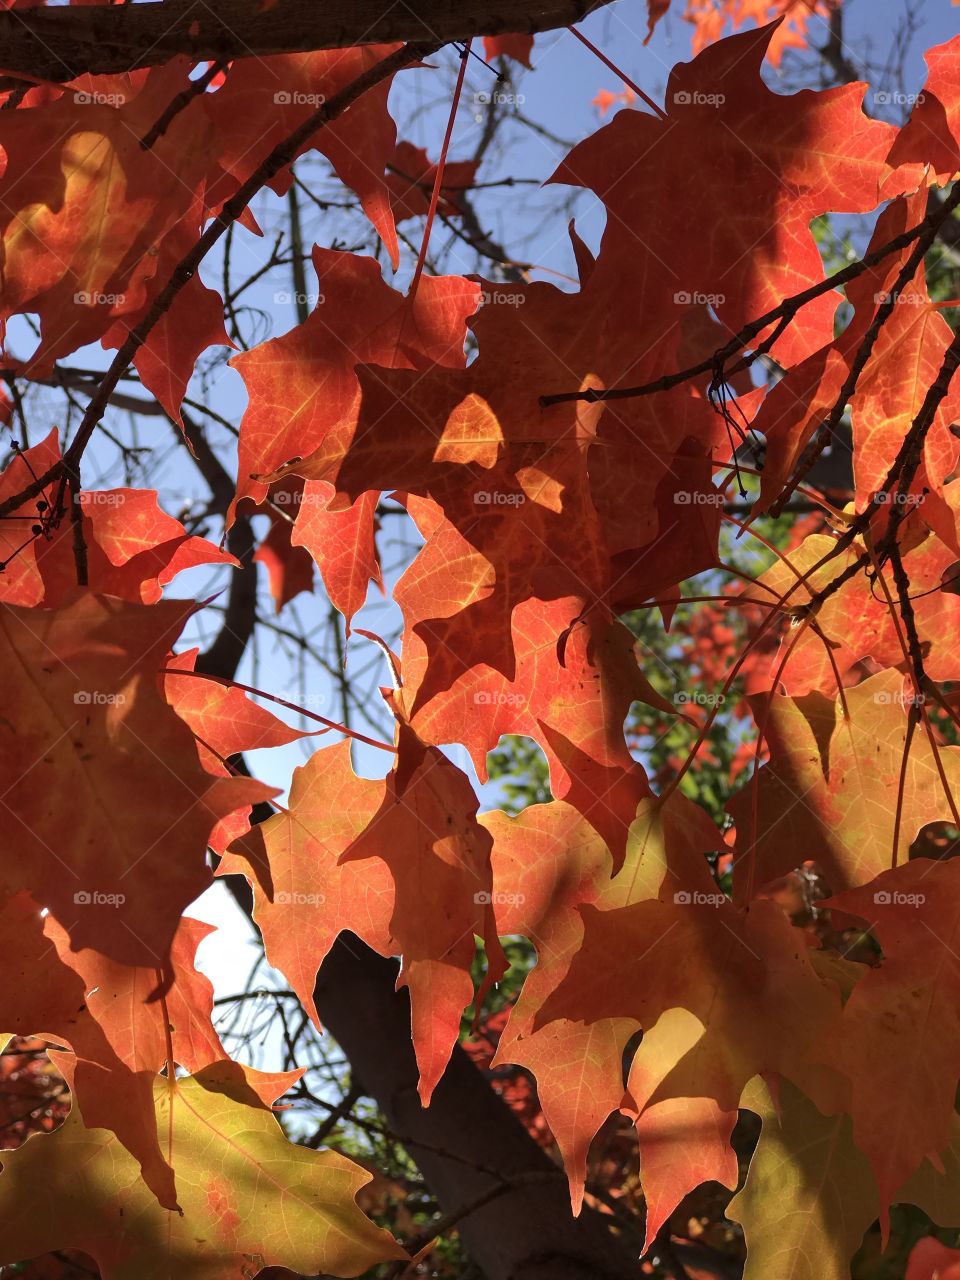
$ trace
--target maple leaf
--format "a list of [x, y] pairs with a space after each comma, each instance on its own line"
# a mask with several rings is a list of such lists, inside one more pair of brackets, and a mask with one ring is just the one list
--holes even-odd
[[[415, 709], [411, 723], [428, 742], [458, 741], [467, 748], [481, 781], [487, 781], [487, 754], [505, 734], [525, 734], [541, 742], [548, 760], [553, 795], [579, 809], [612, 850], [616, 860], [622, 860], [626, 834], [641, 799], [650, 793], [645, 772], [625, 747], [622, 725], [634, 700], [641, 700], [671, 714], [675, 709], [661, 699], [641, 674], [630, 633], [620, 622], [607, 620], [594, 612], [571, 626], [578, 604], [576, 597], [545, 603], [532, 600], [516, 606], [510, 624], [517, 660], [516, 678], [510, 681], [483, 661], [460, 672], [446, 690], [426, 699], [420, 692], [439, 644], [442, 655], [450, 652], [437, 621], [421, 621], [418, 614], [428, 596], [419, 587], [430, 571], [429, 547], [397, 585], [394, 596], [403, 609], [406, 625], [403, 642], [405, 687]], [[562, 664], [557, 662], [557, 638], [567, 627]]]
[[341, 854], [341, 862], [381, 859], [389, 869], [395, 890], [390, 928], [404, 958], [398, 984], [410, 988], [413, 1038], [421, 1077], [419, 1091], [425, 1106], [441, 1076], [458, 1035], [461, 1012], [473, 999], [474, 985], [471, 971], [475, 954], [474, 933], [483, 936], [488, 966], [486, 986], [501, 977], [508, 966], [499, 943], [491, 901], [491, 837], [477, 820], [478, 800], [468, 778], [437, 748], [423, 743], [408, 723], [400, 694], [387, 699], [398, 718], [398, 758], [376, 813]]
[[387, 367], [422, 368], [434, 362], [452, 367], [464, 367], [465, 319], [477, 309], [480, 288], [458, 277], [425, 277], [415, 300], [411, 303], [384, 283], [379, 265], [371, 259], [316, 247], [312, 253], [321, 299], [304, 324], [233, 359], [247, 387], [251, 402], [241, 423], [237, 495], [262, 500], [269, 486], [250, 476], [273, 472], [294, 456], [309, 457], [320, 445], [327, 433], [355, 410], [360, 388], [353, 368], [366, 361]]
[[[124, 488], [98, 491], [83, 491], [76, 496], [87, 553], [89, 582], [94, 590], [137, 602], [154, 603], [161, 598], [163, 587], [184, 569], [204, 564], [238, 564], [234, 557], [202, 538], [188, 535], [182, 523], [160, 509], [156, 490]], [[61, 513], [58, 525], [52, 522], [55, 483], [43, 498], [26, 504], [0, 523], [0, 550], [4, 563], [0, 584], [0, 599], [9, 604], [57, 606], [76, 589], [76, 566], [72, 524], [67, 513]], [[10, 497], [21, 491], [28, 482], [61, 460], [58, 433], [54, 428], [41, 443], [17, 453], [0, 477], [0, 498]]]
[[773, 27], [769, 56], [772, 66], [778, 66], [786, 49], [807, 47], [810, 42], [807, 28], [814, 19], [826, 20], [841, 0], [805, 0], [799, 4], [794, 0], [706, 0], [689, 0], [683, 18], [694, 26], [692, 45], [694, 54], [720, 38], [726, 28], [736, 31], [753, 20], [759, 27], [770, 22]]
[[625, 107], [632, 106], [637, 97], [631, 89], [627, 88], [621, 91], [614, 92], [604, 89], [599, 90], [591, 101], [591, 105], [597, 109], [601, 118], [605, 117], [616, 104]]
[[[466, 371], [435, 368], [425, 372], [362, 367], [359, 371], [362, 396], [355, 422], [345, 418], [315, 454], [291, 466], [298, 474], [329, 480], [346, 499], [393, 487], [437, 505], [411, 507], [429, 540], [404, 582], [418, 581], [416, 612], [421, 634], [431, 633], [431, 669], [417, 691], [420, 702], [450, 687], [458, 675], [483, 662], [513, 681], [517, 664], [510, 619], [523, 601], [568, 598], [579, 602], [565, 622], [569, 627], [595, 607], [602, 613], [656, 586], [651, 548], [662, 530], [655, 494], [691, 433], [712, 443], [724, 439], [722, 424], [704, 400], [683, 391], [662, 400], [637, 402], [624, 410], [589, 404], [542, 407], [539, 394], [567, 387], [580, 375], [582, 387], [601, 386], [622, 376], [623, 334], [609, 329], [609, 295], [591, 272], [583, 293], [569, 295], [547, 284], [486, 287], [486, 303], [472, 324], [481, 354]], [[674, 570], [683, 575], [703, 567], [702, 542], [677, 531], [697, 529], [700, 517], [682, 525], [673, 505], [669, 524], [676, 546]], [[631, 564], [629, 581], [611, 554]]]
[[56, 98], [4, 113], [0, 137], [8, 161], [0, 185], [0, 252], [4, 264], [0, 306], [2, 317], [33, 311], [40, 316], [41, 342], [23, 367], [28, 376], [45, 376], [58, 358], [104, 335], [120, 314], [139, 305], [142, 286], [136, 278], [144, 260], [189, 211], [208, 171], [211, 134], [200, 102], [194, 101], [148, 149], [139, 145], [176, 94], [188, 85], [189, 60], [182, 57], [162, 66], [89, 89], [85, 86], [64, 89]]
[[276, 815], [229, 849], [218, 873], [241, 872], [256, 882], [254, 917], [260, 927], [271, 963], [284, 972], [316, 1025], [320, 1025], [312, 994], [318, 969], [341, 930], [350, 929], [383, 955], [402, 954], [401, 983], [410, 987], [415, 1049], [421, 1074], [420, 1091], [425, 1104], [442, 1073], [458, 1033], [462, 1010], [473, 999], [474, 932], [484, 936], [493, 974], [502, 962], [490, 905], [489, 837], [476, 820], [477, 801], [467, 778], [435, 748], [424, 747], [409, 728], [402, 727], [398, 766], [385, 783], [358, 778], [351, 767], [348, 743], [316, 752], [294, 775], [287, 812]]
[[267, 571], [270, 590], [278, 613], [292, 600], [302, 593], [312, 591], [314, 579], [313, 566], [310, 556], [292, 544], [294, 522], [304, 499], [304, 483], [293, 476], [271, 486], [264, 501], [254, 506], [247, 500], [238, 503], [237, 508], [245, 515], [266, 515], [270, 522], [269, 530], [258, 546], [254, 556], [255, 561], [264, 565]]
[[389, 926], [392, 910], [392, 883], [385, 864], [339, 863], [340, 854], [364, 829], [378, 809], [384, 784], [358, 777], [351, 767], [349, 741], [319, 750], [293, 772], [288, 807], [255, 827], [224, 854], [218, 874], [244, 874], [254, 885], [254, 919], [260, 929], [270, 963], [283, 972], [316, 1025], [320, 1023], [313, 997], [317, 971], [340, 932], [349, 927], [381, 954], [393, 954]]
[[[857, 506], [864, 510], [877, 492], [889, 503], [883, 487], [899, 447], [919, 411], [928, 387], [935, 380], [954, 334], [929, 297], [922, 262], [911, 279], [901, 286], [897, 280], [915, 248], [913, 244], [886, 257], [847, 285], [847, 298], [853, 309], [852, 318], [838, 338], [791, 369], [770, 392], [751, 425], [766, 437], [767, 448], [757, 513], [766, 510], [790, 476], [807, 442], [832, 414], [850, 370], [881, 306], [896, 298], [890, 314], [873, 342], [850, 401], [854, 442], [853, 459]], [[923, 444], [923, 463], [902, 501], [914, 506], [943, 539], [957, 549], [956, 517], [936, 502], [955, 467], [960, 448], [949, 427], [960, 412], [960, 390], [954, 387], [940, 404]], [[928, 194], [923, 186], [912, 195], [892, 201], [878, 218], [867, 253], [879, 250], [904, 231], [923, 222]]]
[[61, 962], [80, 977], [84, 985], [86, 1007], [121, 1060], [133, 1071], [149, 1071], [155, 1075], [167, 1061], [168, 1031], [175, 1061], [192, 1073], [225, 1057], [224, 1049], [213, 1026], [213, 988], [208, 978], [196, 969], [196, 951], [201, 942], [216, 931], [214, 927], [186, 916], [181, 918], [171, 949], [163, 1003], [154, 998], [158, 985], [157, 969], [123, 965], [94, 950], [72, 951], [66, 931], [49, 915], [44, 922], [44, 936], [52, 941]]
[[960, 51], [960, 35], [951, 40], [927, 50], [924, 56], [929, 72], [925, 88], [917, 96], [909, 119], [897, 136], [888, 158], [889, 163], [894, 170], [903, 165], [932, 165], [939, 183], [948, 182], [960, 169], [960, 80], [957, 69], [957, 56]]
[[299, 515], [291, 535], [291, 544], [306, 550], [319, 568], [330, 601], [344, 616], [348, 636], [353, 616], [365, 603], [371, 581], [384, 593], [384, 586], [376, 543], [378, 495], [372, 492], [364, 493], [347, 509], [329, 510], [336, 493], [332, 484], [309, 480], [304, 483]]
[[[668, 1009], [685, 1008], [704, 1026], [703, 1035], [659, 1084], [648, 1102], [679, 1097], [713, 1099], [721, 1111], [734, 1112], [745, 1084], [759, 1071], [794, 1076], [840, 1003], [835, 984], [820, 979], [781, 909], [769, 901], [752, 902], [749, 912], [738, 912], [717, 887], [689, 832], [684, 841], [658, 825], [656, 801], [638, 816], [634, 839], [646, 856], [640, 867], [652, 892], [637, 893], [632, 874], [626, 882], [632, 893], [625, 903], [610, 909], [588, 902], [580, 905], [583, 939], [562, 979], [534, 1014], [535, 1031], [563, 1018], [583, 1029], [613, 1018], [624, 1028], [617, 1040], [621, 1053], [632, 1031], [649, 1030]], [[613, 885], [628, 873], [632, 859], [628, 859]]]
[[917, 1241], [910, 1253], [904, 1280], [960, 1280], [960, 1250], [950, 1248], [933, 1237], [926, 1237]]
[[649, 43], [657, 24], [668, 11], [670, 7], [671, 0], [646, 0], [647, 5], [648, 27], [644, 43]]
[[[888, 668], [904, 664], [904, 652], [895, 617], [880, 585], [857, 573], [826, 599], [816, 613], [815, 626], [798, 635], [793, 628], [784, 632], [780, 646], [769, 659], [751, 662], [749, 688], [754, 692], [769, 690], [778, 671], [781, 685], [794, 697], [826, 689], [836, 692], [837, 672], [846, 686], [857, 674], [857, 664], [868, 657]], [[948, 680], [955, 669], [949, 638], [960, 621], [958, 600], [940, 586], [957, 557], [954, 551], [934, 537], [929, 537], [904, 550], [903, 562], [910, 579], [916, 623], [926, 651], [925, 672], [934, 680]], [[835, 539], [820, 533], [811, 535], [759, 578], [761, 597], [772, 600], [788, 596], [787, 605], [800, 610], [852, 563], [863, 552], [858, 542], [814, 571], [814, 566], [837, 549]], [[801, 587], [798, 579], [809, 572], [809, 577]], [[789, 647], [789, 661], [780, 670]]]
[[[607, 207], [608, 219], [597, 267], [618, 274], [621, 286], [633, 279], [648, 293], [656, 287], [663, 316], [675, 315], [696, 296], [708, 299], [727, 330], [733, 333], [789, 296], [823, 279], [822, 261], [809, 227], [811, 219], [826, 211], [864, 212], [875, 207], [894, 135], [889, 125], [867, 119], [861, 109], [863, 85], [785, 96], [771, 92], [760, 79], [760, 66], [774, 32], [773, 26], [723, 39], [672, 70], [666, 93], [666, 119], [660, 120], [642, 112], [624, 111], [571, 151], [550, 180], [593, 189]], [[804, 307], [772, 349], [782, 364], [791, 365], [832, 340], [837, 297], [826, 294]], [[751, 191], [750, 201], [704, 200], [704, 192], [726, 192], [734, 186]]]
[[[756, 712], [765, 722], [771, 760], [760, 767], [757, 784], [748, 783], [728, 805], [737, 822], [737, 850], [742, 861], [737, 869], [738, 893], [767, 884], [810, 859], [817, 862], [834, 893], [864, 884], [906, 857], [919, 828], [941, 817], [949, 822], [952, 813], [932, 750], [924, 733], [914, 733], [905, 769], [903, 764], [909, 695], [899, 672], [884, 671], [845, 692], [849, 716], [844, 715], [837, 701], [815, 692], [800, 698], [775, 695]], [[960, 751], [940, 746], [940, 765], [953, 793], [960, 784]], [[757, 789], [755, 829], [753, 787]]]
[[665, 1221], [688, 1193], [707, 1181], [716, 1181], [735, 1191], [739, 1178], [738, 1160], [730, 1141], [738, 1113], [722, 1110], [713, 1099], [682, 1097], [649, 1102], [669, 1073], [694, 1046], [704, 1031], [698, 1019], [683, 1008], [667, 1010], [644, 1036], [631, 1063], [622, 1110], [634, 1119], [638, 1139], [645, 1207], [645, 1249], [651, 1247]]
[[[141, 1057], [130, 1053], [131, 1041], [109, 1034], [92, 1013], [86, 999], [87, 981], [65, 961], [66, 934], [51, 931], [49, 919], [46, 930], [38, 907], [28, 894], [19, 893], [0, 901], [0, 922], [5, 968], [9, 976], [0, 1005], [0, 1024], [8, 1031], [24, 1037], [34, 1035], [72, 1047], [77, 1056], [70, 1086], [76, 1105], [85, 1106], [92, 1121], [111, 1131], [138, 1162], [144, 1183], [161, 1204], [172, 1210], [176, 1205], [174, 1175], [160, 1149], [152, 1101], [153, 1078], [165, 1058], [165, 1048], [155, 1062], [148, 1062], [147, 1070]], [[156, 1003], [139, 1018], [141, 1032], [160, 1014], [160, 1006]], [[142, 993], [144, 997], [157, 987], [157, 970], [149, 970], [149, 985]], [[104, 959], [87, 951], [89, 969], [96, 968]], [[137, 969], [126, 970], [131, 975], [138, 975]]]
[[[727, 1216], [742, 1224], [748, 1245], [744, 1280], [763, 1280], [771, 1274], [787, 1274], [800, 1280], [850, 1280], [850, 1258], [880, 1211], [880, 1198], [867, 1158], [855, 1143], [849, 1115], [823, 1113], [792, 1083], [783, 1080], [775, 1094], [757, 1077], [745, 1090], [741, 1104], [762, 1118], [761, 1134], [744, 1186], [727, 1207]], [[960, 1133], [956, 1116], [947, 1129], [949, 1143], [939, 1172], [928, 1162], [897, 1192], [899, 1202], [916, 1205], [942, 1226], [955, 1219], [960, 1177]]]
[[[394, 217], [397, 222], [411, 217], [424, 216], [428, 213], [431, 195], [436, 178], [437, 166], [430, 161], [426, 151], [402, 140], [397, 145], [394, 156], [390, 163], [387, 181], [391, 194]], [[478, 166], [476, 161], [446, 161], [444, 168], [438, 210], [443, 216], [451, 217], [461, 213], [457, 192], [473, 187]]]
[[[244, 751], [280, 746], [307, 736], [306, 732], [292, 728], [249, 698], [241, 690], [192, 675], [178, 678], [177, 671], [194, 672], [198, 649], [171, 656], [164, 672], [164, 692], [168, 702], [194, 733], [199, 761], [206, 772], [224, 777], [235, 776], [227, 762], [231, 756]], [[250, 831], [250, 815], [248, 810], [237, 809], [220, 820], [208, 837], [208, 845], [215, 853], [222, 854], [228, 845]]]
[[517, 34], [506, 34], [497, 36], [483, 36], [483, 42], [485, 59], [492, 61], [495, 57], [504, 56], [509, 57], [530, 69], [530, 57], [534, 44], [534, 39], [533, 35]]
[[[157, 1128], [168, 1135], [170, 1160], [177, 1171], [181, 1214], [160, 1208], [142, 1182], [137, 1165], [106, 1130], [86, 1126], [76, 1106], [56, 1132], [38, 1136], [5, 1156], [0, 1186], [0, 1211], [10, 1225], [2, 1244], [3, 1261], [12, 1262], [64, 1247], [79, 1248], [94, 1258], [105, 1280], [166, 1280], [189, 1259], [190, 1272], [200, 1280], [224, 1280], [269, 1264], [283, 1264], [303, 1273], [324, 1272], [342, 1276], [357, 1275], [378, 1263], [405, 1256], [388, 1232], [368, 1222], [354, 1200], [371, 1176], [338, 1152], [318, 1152], [290, 1143], [252, 1085], [258, 1072], [223, 1060], [183, 1080], [157, 1079], [154, 1088]], [[56, 1206], [56, 1213], [35, 1213], [37, 1200]]]
[[[880, 330], [850, 405], [854, 439], [854, 472], [858, 504], [866, 504], [873, 493], [881, 489], [902, 442], [917, 415], [930, 385], [935, 381], [954, 333], [932, 302], [927, 291], [923, 264], [899, 294], [890, 317]], [[960, 444], [949, 428], [960, 414], [960, 381], [940, 403], [935, 419], [923, 442], [924, 465], [911, 489], [919, 494], [915, 500], [923, 515], [925, 484], [939, 492], [954, 470], [960, 451]], [[853, 322], [854, 342], [860, 337], [879, 302], [885, 300], [910, 251], [889, 257], [875, 272], [867, 273], [848, 287], [848, 298], [855, 308], [861, 323]], [[926, 189], [911, 197], [897, 200], [880, 215], [871, 246], [883, 244], [923, 220], [926, 207]]]
[[783, 1080], [775, 1096], [759, 1078], [751, 1082], [743, 1095], [743, 1106], [762, 1117], [762, 1129], [746, 1183], [727, 1208], [727, 1216], [742, 1225], [748, 1245], [744, 1280], [761, 1280], [772, 1275], [790, 1276], [792, 1280], [849, 1280], [851, 1258], [878, 1212], [878, 1195], [866, 1159], [854, 1144], [849, 1116], [825, 1116], [792, 1084]]
[[[325, 103], [399, 46], [369, 44], [356, 47], [241, 59], [232, 64], [222, 87], [210, 97], [209, 109], [216, 135], [214, 155], [232, 182], [216, 191], [226, 197], [257, 169], [266, 156]], [[367, 90], [351, 108], [301, 145], [297, 155], [314, 148], [327, 157], [340, 179], [358, 195], [364, 210], [388, 250], [395, 268], [399, 261], [399, 248], [392, 214], [389, 189], [383, 175], [396, 146], [396, 128], [387, 106], [392, 76]], [[269, 184], [277, 194], [285, 194], [294, 179], [288, 166]], [[258, 121], [255, 138], [250, 134], [250, 120]]]
[[528, 975], [502, 1035], [493, 1065], [509, 1061], [527, 1069], [537, 1078], [538, 1097], [548, 1124], [557, 1141], [571, 1185], [571, 1196], [576, 1210], [582, 1201], [588, 1149], [593, 1136], [623, 1098], [623, 1079], [618, 1042], [629, 1034], [625, 1020], [612, 1020], [582, 1029], [561, 1021], [536, 1031], [533, 1022], [535, 1012], [569, 966], [583, 935], [577, 907], [581, 901], [599, 897], [610, 877], [610, 856], [596, 833], [571, 806], [559, 801], [529, 807], [514, 820], [496, 811], [480, 818], [493, 837], [494, 902], [499, 932], [523, 934], [532, 940], [538, 951], [538, 964]]
[[[702, 875], [701, 883], [712, 883], [702, 854], [720, 838], [702, 812], [682, 798], [675, 798], [661, 811], [653, 801], [643, 802], [630, 833], [625, 863], [612, 879], [613, 857], [595, 831], [572, 806], [561, 801], [531, 806], [514, 820], [496, 811], [481, 818], [493, 836], [494, 899], [499, 933], [521, 933], [537, 948], [538, 964], [528, 975], [502, 1035], [493, 1065], [513, 1061], [536, 1076], [540, 1103], [565, 1161], [575, 1210], [581, 1202], [589, 1143], [609, 1114], [624, 1103], [622, 1052], [637, 1024], [628, 1014], [617, 1013], [597, 1018], [558, 1011], [546, 1018], [543, 1011], [562, 987], [585, 942], [584, 925], [587, 911], [614, 918], [625, 905], [655, 898], [670, 862]], [[669, 1199], [678, 1181], [652, 1169], [648, 1194]], [[677, 1201], [662, 1209], [669, 1214]]]
[[[235, 346], [224, 327], [224, 305], [220, 294], [204, 284], [196, 272], [179, 291], [170, 305], [159, 318], [133, 356], [133, 363], [144, 385], [155, 397], [174, 422], [182, 426], [181, 404], [198, 357], [212, 345]], [[105, 349], [119, 349], [150, 312], [157, 295], [168, 283], [182, 258], [186, 256], [199, 236], [203, 226], [202, 207], [198, 200], [186, 216], [163, 240], [155, 254], [148, 254], [144, 261], [144, 299], [138, 310], [126, 313], [112, 325], [101, 341]]]
[[[69, 934], [74, 948], [92, 946], [123, 963], [162, 966], [183, 909], [211, 882], [204, 856], [210, 831], [223, 816], [275, 793], [273, 789], [251, 780], [214, 778], [200, 767], [192, 733], [164, 701], [155, 676], [193, 606], [171, 601], [148, 607], [82, 593], [74, 601], [57, 610], [29, 610], [8, 606], [0, 619], [0, 643], [5, 671], [21, 673], [6, 683], [2, 757], [3, 807], [12, 825], [0, 882], [8, 891], [28, 890], [51, 911]], [[72, 798], [68, 819], [56, 801], [65, 793]]]
[[865, 919], [883, 949], [883, 964], [868, 970], [856, 985], [818, 1055], [847, 1074], [851, 1078], [854, 1140], [870, 1161], [879, 1187], [882, 1212], [927, 1156], [934, 1161], [947, 1145], [960, 1067], [960, 1027], [956, 1014], [960, 968], [956, 953], [960, 915], [960, 880], [956, 863], [916, 858], [873, 879], [869, 884], [850, 889], [827, 900], [831, 908]]

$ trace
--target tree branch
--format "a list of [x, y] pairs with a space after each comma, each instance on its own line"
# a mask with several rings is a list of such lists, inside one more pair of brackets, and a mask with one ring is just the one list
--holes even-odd
[[440, 45], [476, 35], [538, 32], [574, 24], [612, 0], [487, 0], [427, 0], [417, 5], [384, 5], [381, 0], [283, 0], [267, 7], [262, 0], [211, 0], [200, 6], [193, 0], [164, 0], [160, 3], [74, 6], [0, 11], [0, 72], [14, 78], [65, 82], [84, 74], [113, 74], [164, 62], [180, 54], [194, 61], [219, 60], [400, 41]]

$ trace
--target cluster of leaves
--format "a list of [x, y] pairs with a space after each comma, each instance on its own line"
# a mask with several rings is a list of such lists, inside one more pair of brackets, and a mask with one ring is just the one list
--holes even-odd
[[[279, 792], [236, 768], [236, 756], [305, 737], [178, 645], [199, 604], [163, 596], [181, 570], [238, 561], [163, 511], [149, 488], [84, 489], [80, 464], [102, 413], [127, 366], [175, 423], [199, 355], [228, 337], [229, 303], [199, 279], [198, 264], [229, 228], [258, 233], [249, 200], [265, 186], [286, 196], [297, 156], [318, 150], [358, 200], [395, 268], [402, 260], [398, 220], [462, 216], [475, 164], [446, 165], [398, 138], [386, 101], [394, 77], [435, 50], [420, 45], [359, 47], [238, 60], [195, 77], [185, 56], [145, 70], [9, 89], [0, 115], [2, 318], [37, 317], [37, 349], [8, 365], [10, 387], [52, 379], [62, 358], [93, 342], [118, 352], [68, 442], [55, 431], [16, 454], [0, 478], [0, 645], [4, 686], [0, 770], [8, 844], [0, 872], [3, 991], [5, 1154], [0, 1180], [1, 1262], [68, 1250], [92, 1259], [105, 1279], [250, 1276], [267, 1266], [351, 1276], [408, 1257], [378, 1217], [370, 1173], [342, 1153], [289, 1142], [273, 1109], [304, 1072], [265, 1073], [231, 1059], [213, 1026], [213, 991], [195, 964], [207, 928], [184, 913], [216, 875], [246, 878], [265, 951], [318, 1031], [316, 974], [343, 930], [402, 963], [423, 1105], [429, 1104], [471, 1009], [490, 1011], [470, 1049], [538, 1140], [560, 1152], [579, 1212], [593, 1139], [605, 1130], [621, 1211], [644, 1203], [649, 1247], [686, 1196], [708, 1182], [739, 1190], [726, 1211], [747, 1239], [747, 1275], [843, 1280], [867, 1230], [915, 1206], [942, 1228], [959, 1226], [960, 884], [950, 841], [917, 851], [916, 837], [933, 823], [960, 828], [957, 683], [960, 341], [942, 314], [954, 301], [926, 285], [924, 261], [960, 199], [960, 37], [928, 52], [929, 84], [902, 128], [864, 115], [862, 84], [778, 96], [760, 73], [835, 4], [691, 4], [698, 52], [671, 72], [664, 107], [632, 104], [570, 150], [550, 181], [593, 193], [608, 215], [596, 255], [569, 225], [579, 287], [427, 273], [422, 253], [406, 293], [388, 283], [375, 257], [315, 246], [316, 306], [291, 330], [232, 357], [248, 395], [227, 524], [270, 516], [260, 549], [280, 606], [319, 577], [348, 630], [372, 583], [384, 586], [376, 536], [384, 493], [409, 515], [423, 542], [392, 592], [404, 618], [398, 657], [382, 640], [393, 742], [312, 715], [341, 740], [313, 751], [268, 819], [252, 820]], [[868, 250], [828, 272], [821, 219], [835, 212], [872, 218]], [[817, 460], [847, 432], [853, 449], [850, 501], [838, 505], [815, 485]], [[779, 891], [800, 868], [813, 868], [831, 929], [813, 928]], [[508, 809], [482, 813], [474, 783], [442, 747], [463, 746], [481, 782], [506, 775]], [[910, 1277], [957, 1265], [950, 1245], [926, 1238], [909, 1253]], [[355, 771], [351, 738], [391, 757], [386, 779]], [[530, 36], [489, 38], [487, 56], [530, 60]], [[760, 1118], [748, 1172], [733, 1132], [742, 1110]], [[781, 513], [796, 493], [817, 513], [798, 522]]]

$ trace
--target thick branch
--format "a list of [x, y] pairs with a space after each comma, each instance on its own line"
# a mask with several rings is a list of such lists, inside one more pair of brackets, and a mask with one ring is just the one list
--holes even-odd
[[2, 11], [0, 17], [0, 70], [10, 76], [64, 82], [85, 73], [112, 74], [160, 63], [182, 54], [197, 62], [399, 41], [440, 45], [472, 36], [515, 32], [534, 33], [575, 23], [612, 0], [455, 0], [427, 0], [417, 5], [386, 5], [379, 0], [278, 0], [270, 7], [261, 0], [164, 0], [160, 3], [108, 4]]
[[[463, 1051], [457, 1047], [428, 1109], [422, 1109], [417, 1093], [418, 1074], [410, 1034], [410, 1011], [407, 990], [395, 991], [397, 963], [380, 957], [352, 936], [342, 934], [322, 965], [314, 994], [321, 1017], [347, 1055], [364, 1088], [375, 1098], [392, 1131], [400, 1136], [446, 1213], [455, 1213], [467, 1203], [475, 1210], [459, 1223], [460, 1234], [484, 1276], [491, 1280], [622, 1280], [640, 1275], [639, 1259], [613, 1235], [600, 1215], [586, 1208], [579, 1219], [572, 1218], [567, 1181], [523, 1128]], [[514, 1184], [510, 1192], [484, 1201], [484, 1195], [504, 1181]]]
[[[225, 613], [221, 629], [208, 649], [197, 656], [196, 669], [199, 673], [231, 679], [235, 676], [257, 622], [257, 566], [254, 560], [255, 542], [251, 522], [248, 516], [238, 516], [226, 535], [226, 547], [240, 562], [240, 567], [233, 569]], [[210, 446], [199, 426], [183, 414], [183, 436], [174, 425], [177, 435], [189, 445], [198, 468], [210, 488], [214, 506], [225, 515], [235, 492], [233, 481]]]
[[[381, 957], [353, 935], [342, 932], [320, 968], [314, 995], [320, 1017], [349, 1059], [356, 1082], [376, 1101], [390, 1129], [410, 1152], [445, 1214], [458, 1214], [468, 1204], [472, 1211], [458, 1223], [458, 1232], [487, 1280], [640, 1280], [639, 1257], [610, 1230], [611, 1222], [587, 1207], [578, 1218], [572, 1217], [567, 1179], [524, 1128], [462, 1049], [456, 1046], [429, 1108], [421, 1107], [417, 1091], [418, 1071], [411, 1039], [409, 998], [406, 989], [396, 990], [398, 962]], [[253, 898], [245, 877], [229, 875], [223, 880], [247, 915], [252, 916]], [[269, 804], [254, 805], [253, 821], [262, 821], [272, 813]], [[234, 757], [239, 770], [247, 773], [242, 757]], [[511, 1191], [500, 1195], [505, 1182]]]

